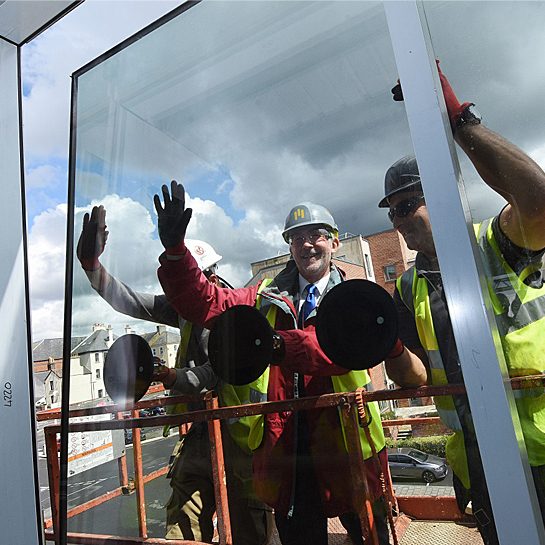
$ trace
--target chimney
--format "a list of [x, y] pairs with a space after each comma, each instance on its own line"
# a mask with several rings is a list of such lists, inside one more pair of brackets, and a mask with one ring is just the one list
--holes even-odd
[[133, 332], [133, 331], [130, 325], [125, 325], [124, 331], [125, 329], [125, 334], [132, 334]]
[[161, 334], [166, 332], [166, 326], [164, 325], [157, 325], [157, 334]]
[[106, 342], [107, 347], [110, 348], [114, 341], [113, 334], [112, 326], [110, 325], [107, 326], [108, 336]]

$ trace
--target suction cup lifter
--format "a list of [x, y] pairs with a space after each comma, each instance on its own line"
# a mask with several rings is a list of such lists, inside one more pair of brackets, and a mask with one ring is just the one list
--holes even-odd
[[382, 362], [393, 347], [398, 337], [397, 312], [392, 298], [389, 293], [377, 284], [368, 280], [356, 279], [340, 283], [328, 292], [320, 303], [317, 313], [316, 332], [319, 344], [326, 355], [336, 364], [351, 370], [358, 370], [371, 368]]
[[[390, 295], [374, 282], [363, 280], [350, 280], [337, 285], [325, 295], [318, 308], [316, 323], [316, 334], [322, 350], [335, 363], [350, 370], [368, 369], [380, 363], [392, 349], [398, 337], [398, 329], [396, 308]], [[236, 385], [248, 384], [258, 378], [274, 360], [273, 338], [274, 331], [264, 316], [252, 306], [236, 306], [230, 308], [216, 319], [209, 338], [209, 356], [212, 367], [217, 375], [226, 382]]]
[[210, 332], [208, 347], [208, 353], [211, 365], [214, 371], [223, 381], [235, 385], [243, 385], [252, 382], [258, 378], [273, 361], [273, 336], [274, 332], [267, 320], [255, 307], [243, 305], [238, 305], [228, 309], [217, 318]]
[[104, 382], [106, 390], [111, 399], [118, 404], [129, 407], [139, 401], [146, 393], [152, 381], [154, 366], [152, 352], [147, 342], [140, 336], [133, 334], [127, 334], [118, 338], [109, 349], [104, 364]]

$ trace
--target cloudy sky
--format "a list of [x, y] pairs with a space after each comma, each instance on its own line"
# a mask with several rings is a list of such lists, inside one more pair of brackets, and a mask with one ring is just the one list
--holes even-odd
[[[312, 200], [326, 205], [335, 216], [341, 232], [368, 234], [389, 228], [384, 211], [378, 209], [385, 169], [401, 156], [413, 152], [403, 104], [392, 102], [390, 89], [398, 77], [382, 6], [373, 2], [203, 2], [104, 62], [78, 75], [78, 133], [76, 191], [76, 239], [84, 212], [97, 203], [105, 204], [110, 238], [102, 261], [112, 273], [138, 290], [159, 292], [155, 271], [160, 248], [151, 196], [172, 177], [184, 182], [194, 214], [188, 236], [209, 241], [223, 257], [220, 273], [237, 286], [250, 279], [250, 263], [288, 250], [280, 235], [287, 212], [299, 201]], [[113, 2], [89, 0], [24, 48], [25, 142], [30, 240], [30, 265], [34, 339], [62, 335], [70, 74], [176, 5], [164, 2]], [[544, 104], [541, 93], [545, 64], [538, 53], [545, 40], [545, 2], [498, 2], [429, 2], [425, 6], [435, 52], [460, 99], [475, 102], [489, 127], [509, 138], [545, 166]], [[75, 333], [84, 334], [94, 321], [112, 323], [118, 334], [127, 319], [116, 314], [90, 290], [85, 276], [75, 267], [73, 324]], [[495, 213], [502, 204], [460, 157], [471, 208], [476, 220]]]

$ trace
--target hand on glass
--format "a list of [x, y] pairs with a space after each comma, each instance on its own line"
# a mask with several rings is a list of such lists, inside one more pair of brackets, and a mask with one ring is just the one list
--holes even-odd
[[97, 270], [100, 266], [99, 257], [103, 252], [109, 235], [105, 221], [106, 211], [102, 205], [93, 207], [91, 214], [85, 213], [83, 220], [83, 227], [78, 241], [76, 253], [83, 269], [88, 271]]
[[166, 185], [162, 185], [162, 190], [164, 205], [162, 205], [159, 195], [154, 195], [154, 203], [158, 217], [158, 229], [160, 239], [165, 249], [174, 248], [180, 244], [184, 239], [188, 224], [191, 218], [192, 212], [192, 208], [185, 208], [185, 191], [183, 185], [172, 180], [170, 192]]

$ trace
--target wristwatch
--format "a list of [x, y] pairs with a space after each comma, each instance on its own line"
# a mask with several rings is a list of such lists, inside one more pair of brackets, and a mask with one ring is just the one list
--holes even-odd
[[476, 108], [473, 103], [467, 106], [461, 113], [459, 117], [455, 120], [455, 130], [465, 125], [476, 125], [481, 124], [482, 116]]

